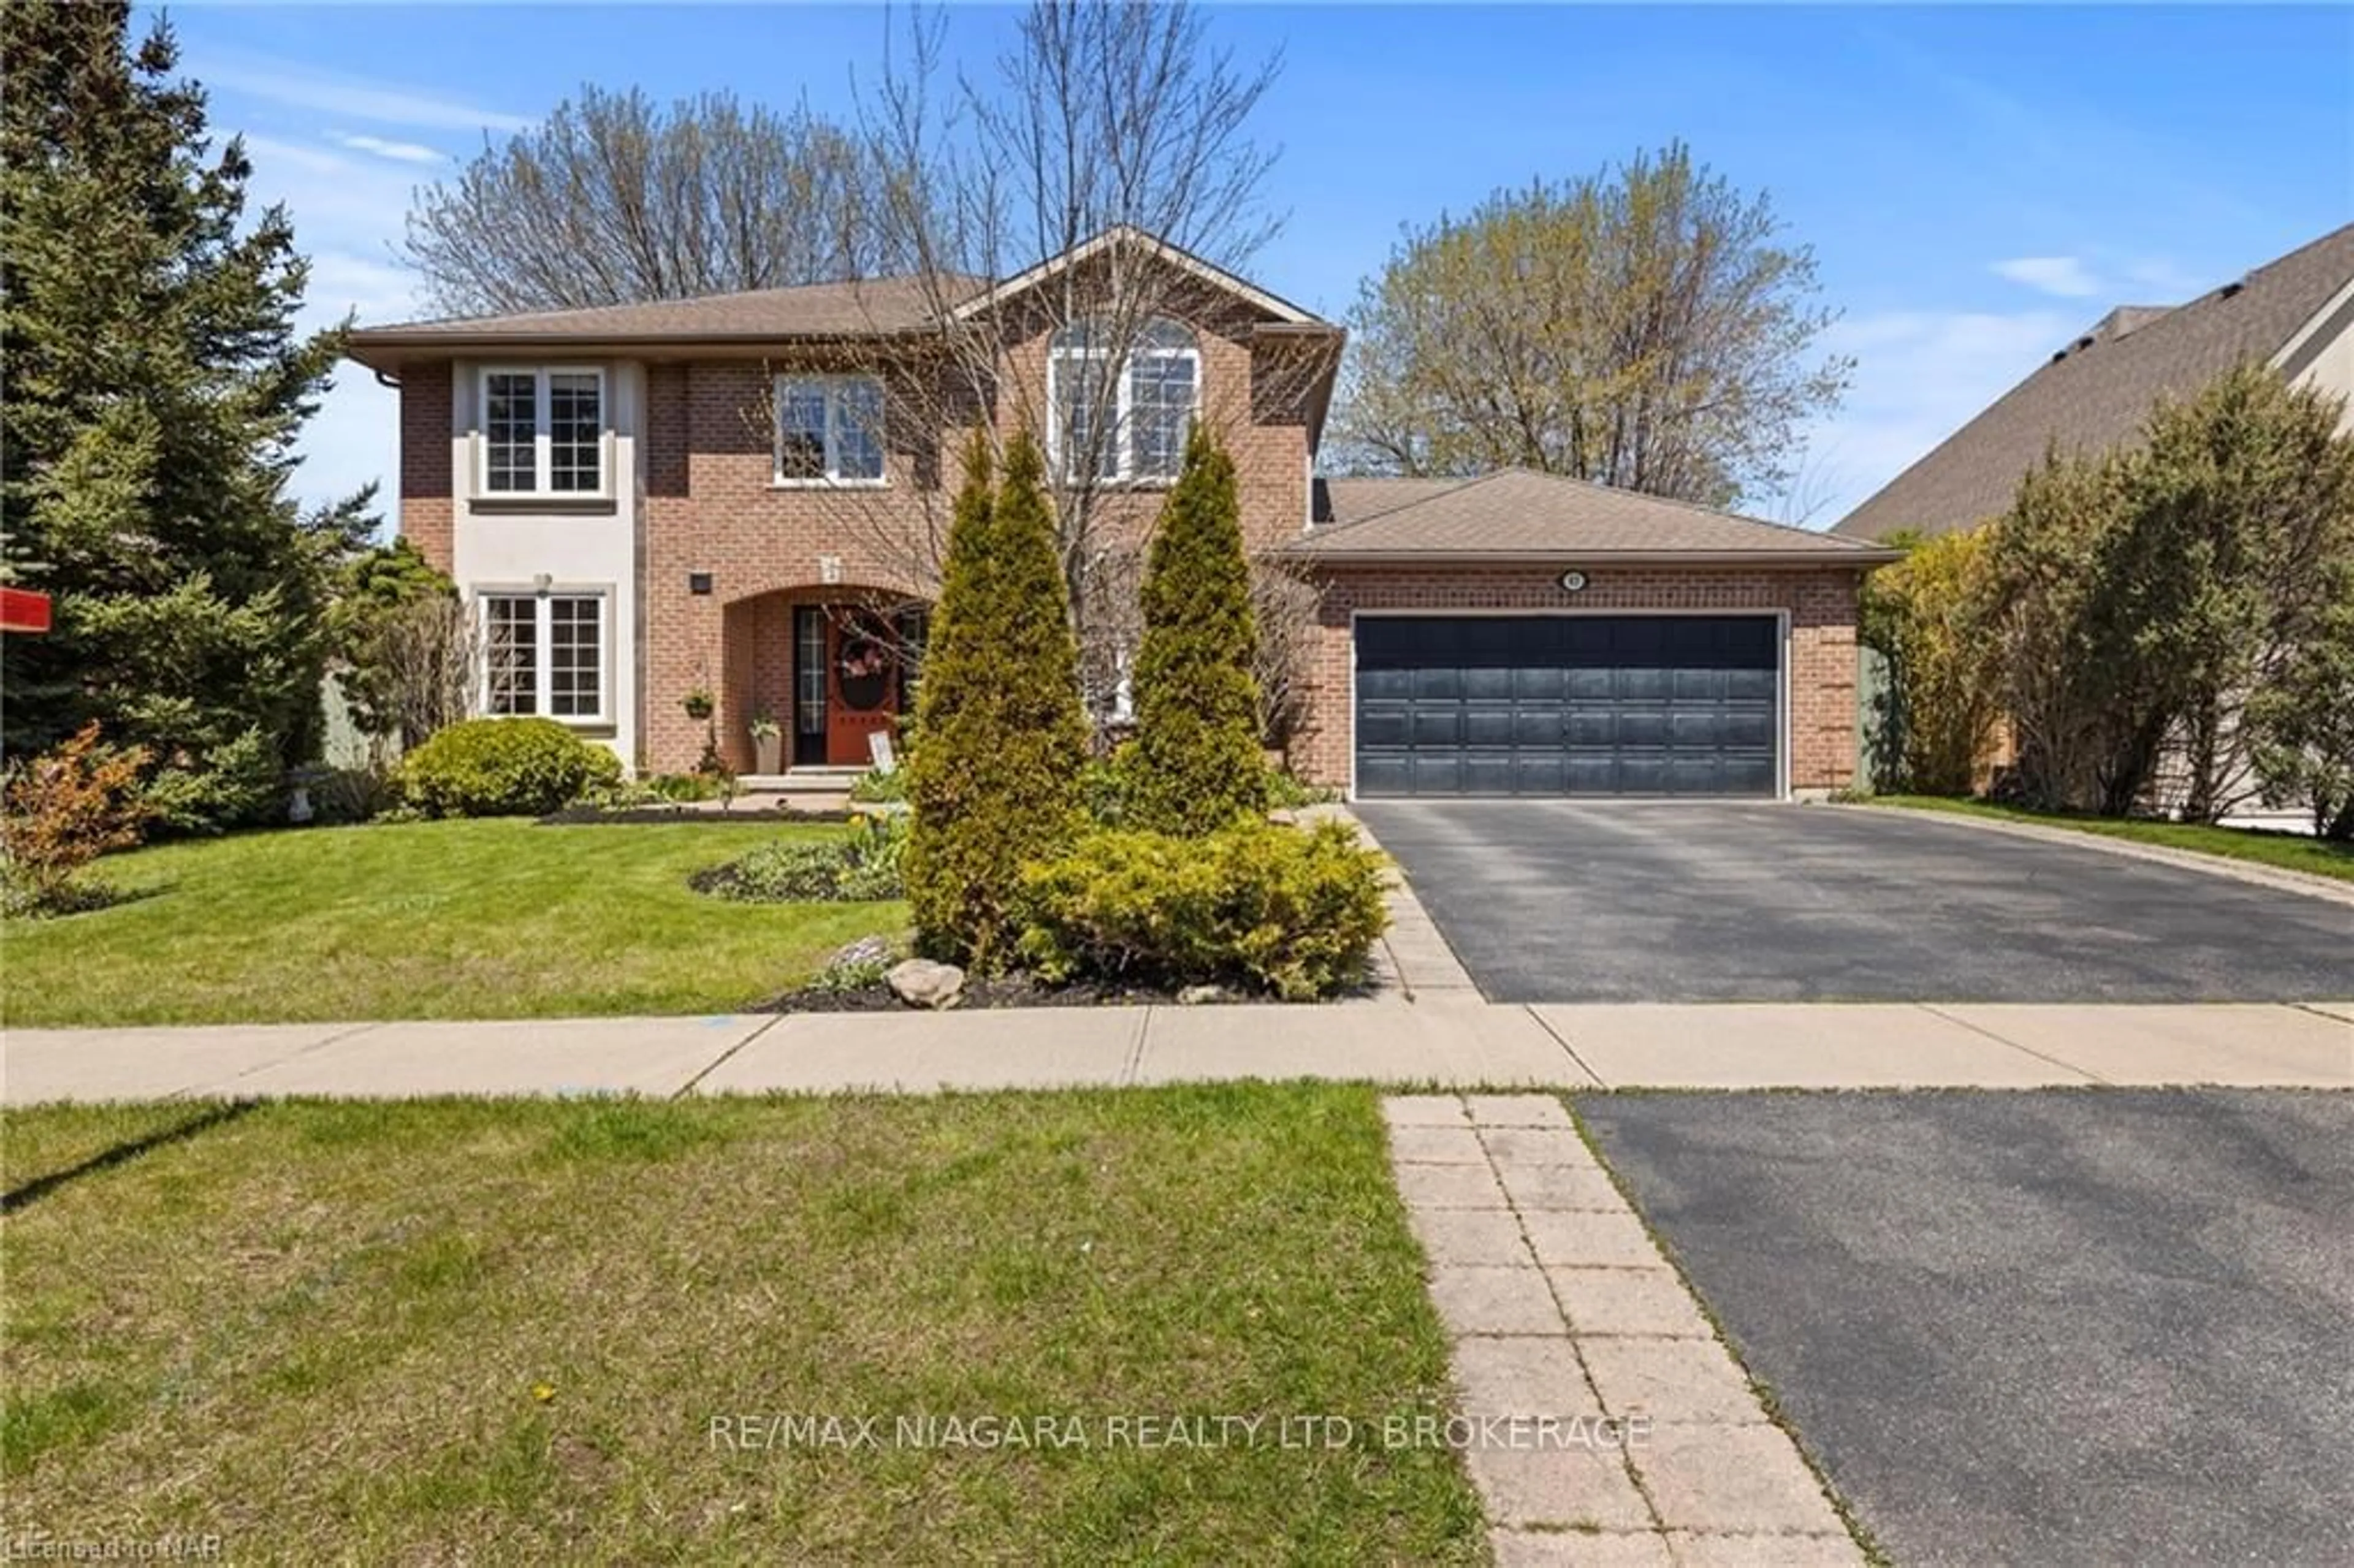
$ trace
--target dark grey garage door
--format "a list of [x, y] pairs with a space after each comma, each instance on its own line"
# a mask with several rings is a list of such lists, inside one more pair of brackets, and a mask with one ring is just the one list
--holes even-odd
[[1356, 627], [1356, 782], [1361, 795], [1774, 795], [1777, 789], [1776, 620], [1759, 616], [1557, 616], [1553, 617], [1364, 617]]

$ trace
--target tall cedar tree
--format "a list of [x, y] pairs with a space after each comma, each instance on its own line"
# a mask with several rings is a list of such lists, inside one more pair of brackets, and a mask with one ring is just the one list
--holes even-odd
[[322, 609], [329, 571], [368, 531], [367, 493], [308, 516], [284, 493], [295, 433], [313, 410], [340, 349], [336, 332], [297, 338], [292, 323], [307, 273], [282, 207], [247, 220], [244, 188], [250, 169], [240, 142], [212, 152], [201, 89], [175, 76], [178, 48], [161, 22], [133, 48], [127, 4], [54, 5], [9, 0], [0, 11], [7, 87], [0, 111], [0, 231], [8, 364], [0, 423], [8, 460], [0, 504], [8, 576], [55, 597], [52, 633], [10, 641], [0, 746], [21, 758], [100, 721], [111, 739], [148, 747], [159, 764], [148, 798], [174, 824], [200, 829], [258, 817], [275, 800], [281, 770], [316, 749], [323, 652]]
[[1143, 629], [1133, 678], [1138, 735], [1130, 755], [1129, 810], [1136, 826], [1187, 836], [1207, 833], [1265, 810], [1265, 771], [1258, 724], [1258, 686], [1252, 669], [1257, 643], [1249, 567], [1240, 525], [1234, 462], [1205, 426], [1196, 424], [1190, 436], [1182, 471], [1168, 495], [1150, 547], [1141, 594]]
[[1008, 449], [1003, 483], [991, 500], [987, 446], [976, 436], [950, 531], [940, 596], [917, 704], [917, 739], [909, 766], [914, 823], [905, 878], [922, 951], [985, 972], [1002, 967], [1012, 951], [1021, 877], [1025, 865], [1052, 853], [1071, 830], [1087, 733], [1077, 694], [1076, 655], [1040, 451], [1025, 432]]

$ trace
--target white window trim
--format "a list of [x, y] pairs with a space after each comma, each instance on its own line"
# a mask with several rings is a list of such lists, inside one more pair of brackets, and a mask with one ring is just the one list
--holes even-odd
[[[475, 686], [479, 712], [485, 717], [545, 717], [573, 727], [601, 728], [612, 726], [615, 650], [613, 641], [613, 589], [609, 586], [529, 585], [478, 584], [472, 591], [474, 623], [482, 647], [482, 665]], [[598, 601], [599, 652], [596, 711], [591, 714], [557, 715], [542, 711], [553, 689], [553, 620], [550, 601], [559, 599], [590, 599]], [[490, 600], [520, 598], [535, 601], [534, 713], [502, 715], [493, 713], [490, 652]]]
[[[595, 365], [488, 363], [478, 366], [476, 384], [474, 483], [476, 500], [493, 502], [535, 500], [563, 502], [611, 500], [614, 475], [613, 423], [610, 380], [603, 366]], [[588, 375], [596, 378], [599, 402], [599, 486], [594, 490], [553, 491], [550, 421], [550, 377], [561, 375]], [[527, 375], [535, 378], [534, 488], [527, 490], [493, 490], [489, 483], [488, 380], [494, 375]]]
[[1203, 392], [1202, 357], [1194, 328], [1171, 321], [1188, 333], [1189, 343], [1183, 347], [1138, 346], [1119, 358], [1115, 383], [1116, 471], [1108, 475], [1086, 476], [1072, 471], [1071, 461], [1079, 455], [1064, 451], [1061, 387], [1064, 364], [1083, 361], [1110, 362], [1115, 357], [1109, 348], [1057, 347], [1049, 343], [1047, 398], [1051, 467], [1062, 484], [1093, 483], [1152, 488], [1172, 485], [1178, 477], [1178, 468], [1164, 473], [1140, 473], [1135, 467], [1132, 364], [1139, 359], [1186, 359], [1192, 362], [1193, 401], [1187, 411], [1189, 423], [1200, 418]]
[[[842, 418], [841, 390], [854, 385], [875, 388], [879, 419], [887, 430], [887, 394], [880, 376], [868, 374], [806, 374], [786, 373], [776, 376], [772, 388], [772, 489], [883, 489], [888, 487], [888, 450], [881, 429], [876, 433], [878, 447], [882, 449], [883, 473], [871, 477], [844, 477], [839, 474], [838, 432]], [[822, 460], [826, 471], [821, 476], [788, 476], [782, 471], [783, 420], [788, 387], [821, 387], [825, 392], [826, 425]]]

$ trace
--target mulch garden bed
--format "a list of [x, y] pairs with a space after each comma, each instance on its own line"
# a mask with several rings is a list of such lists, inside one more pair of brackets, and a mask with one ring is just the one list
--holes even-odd
[[[1146, 1005], [1173, 1005], [1177, 993], [1144, 987], [1106, 987], [1087, 981], [1059, 988], [1024, 975], [999, 975], [991, 980], [969, 980], [956, 996], [957, 1012], [968, 1012], [974, 1008], [1142, 1008]], [[753, 1008], [753, 1012], [923, 1012], [923, 1008], [910, 1008], [883, 980], [848, 992], [816, 989], [781, 993]], [[1248, 997], [1219, 992], [1219, 1001], [1251, 1001]]]
[[844, 823], [852, 819], [848, 810], [808, 810], [788, 808], [739, 808], [723, 811], [683, 806], [649, 806], [609, 810], [577, 805], [537, 818], [538, 825], [640, 824], [651, 823], [708, 822], [713, 824], [780, 822], [818, 823]]
[[[1177, 991], [1140, 986], [1118, 987], [1086, 981], [1054, 986], [1025, 975], [1016, 974], [984, 979], [968, 979], [952, 1010], [1054, 1007], [1106, 1007], [1179, 1004]], [[753, 1008], [753, 1012], [777, 1013], [901, 1012], [923, 1012], [900, 1001], [885, 983], [847, 990], [807, 989], [786, 991]], [[1215, 999], [1187, 1005], [1212, 1005], [1277, 1000], [1223, 990]]]

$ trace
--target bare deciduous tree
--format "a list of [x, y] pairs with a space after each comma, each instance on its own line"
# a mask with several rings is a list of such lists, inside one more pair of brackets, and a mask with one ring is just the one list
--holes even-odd
[[[486, 651], [473, 613], [453, 595], [440, 594], [419, 599], [388, 612], [377, 630], [372, 652], [377, 686], [387, 709], [376, 716], [385, 738], [398, 740], [402, 750], [412, 749], [440, 729], [472, 716], [477, 709], [480, 679], [495, 685], [511, 679], [515, 655], [512, 647], [503, 643]], [[483, 660], [487, 651], [491, 659], [486, 678]]]
[[1279, 561], [1262, 559], [1254, 565], [1253, 604], [1258, 637], [1253, 666], [1260, 698], [1262, 735], [1268, 746], [1288, 753], [1293, 740], [1308, 715], [1312, 655], [1322, 593], [1312, 580]]
[[[1280, 62], [1244, 62], [1210, 44], [1202, 16], [1185, 2], [1034, 0], [988, 74], [953, 73], [944, 65], [940, 14], [911, 13], [897, 29], [863, 123], [870, 161], [886, 171], [885, 247], [907, 259], [938, 331], [913, 342], [889, 373], [888, 418], [953, 450], [955, 432], [981, 426], [998, 440], [1026, 428], [1054, 452], [1049, 480], [1088, 702], [1098, 715], [1114, 706], [1133, 639], [1140, 554], [1161, 493], [1140, 478], [1144, 447], [1176, 469], [1187, 415], [1236, 430], [1330, 373], [1332, 334], [1309, 334], [1294, 346], [1254, 341], [1249, 309], [1193, 263], [1239, 272], [1277, 228], [1262, 193], [1274, 152], [1253, 139], [1248, 123]], [[846, 490], [831, 503], [916, 585], [936, 582], [952, 482], [913, 498]], [[1222, 334], [1251, 374], [1205, 376], [1203, 368]], [[1155, 409], [1144, 408], [1136, 366], [1168, 372]]]
[[1349, 465], [1369, 471], [1461, 475], [1512, 464], [1712, 504], [1772, 493], [1789, 475], [1802, 420], [1837, 406], [1851, 366], [1844, 359], [1812, 356], [1814, 340], [1834, 317], [1808, 302], [1817, 288], [1811, 250], [1786, 246], [1767, 198], [1742, 195], [1677, 145], [1586, 177], [1498, 192], [1467, 217], [1409, 229], [1383, 272], [1366, 283], [1350, 323], [1355, 338], [1336, 449]]
[[539, 125], [486, 147], [451, 184], [421, 188], [408, 217], [406, 251], [436, 306], [458, 315], [603, 305], [850, 279], [898, 270], [908, 259], [891, 248], [892, 227], [880, 215], [913, 204], [894, 196], [865, 138], [797, 107], [781, 112], [716, 91], [660, 108], [639, 90], [616, 93], [588, 86]]

